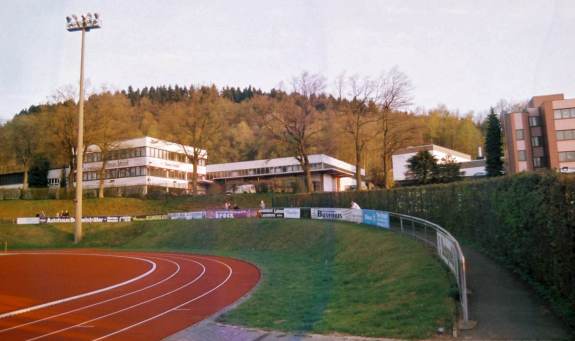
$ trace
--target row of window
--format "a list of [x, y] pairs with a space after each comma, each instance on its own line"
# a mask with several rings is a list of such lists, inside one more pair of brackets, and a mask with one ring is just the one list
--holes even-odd
[[[120, 160], [139, 157], [152, 157], [171, 161], [175, 161], [185, 163], [191, 163], [191, 161], [187, 161], [187, 156], [183, 153], [172, 152], [152, 147], [139, 147], [135, 148], [128, 148], [109, 151], [107, 159], [110, 160]], [[86, 163], [102, 161], [102, 152], [92, 152], [90, 153], [86, 153]], [[200, 159], [198, 163], [199, 166], [206, 166], [206, 159]]]
[[[539, 168], [544, 167], [544, 163], [543, 165], [544, 158], [542, 157], [534, 157], [533, 160], [533, 167], [535, 168]], [[518, 152], [518, 161], [526, 161], [527, 159], [527, 155], [525, 150], [521, 150], [519, 151]]]
[[[208, 179], [220, 178], [235, 177], [239, 177], [259, 175], [281, 174], [284, 173], [299, 172], [303, 171], [301, 165], [289, 165], [291, 166], [268, 167], [249, 169], [229, 171], [212, 172], [208, 174]], [[310, 163], [310, 169], [313, 170], [324, 169], [324, 163]]]
[[[531, 138], [531, 144], [533, 147], [537, 147], [542, 146], [543, 142], [542, 137], [540, 136], [534, 136], [532, 137]], [[517, 129], [516, 132], [516, 138], [518, 141], [526, 139], [525, 138], [524, 129]]]
[[554, 118], [556, 119], [560, 119], [575, 118], [575, 108], [569, 108], [565, 109], [558, 109], [554, 110]]
[[[137, 166], [139, 167], [131, 167], [111, 169], [106, 170], [105, 175], [105, 179], [112, 179], [128, 177], [149, 176], [184, 180], [192, 178], [192, 173], [185, 174], [186, 172], [153, 167]], [[83, 173], [83, 180], [88, 181], [99, 180], [99, 171], [87, 171]], [[203, 180], [206, 176], [198, 174], [198, 179]]]
[[559, 152], [559, 161], [564, 162], [575, 161], [575, 151], [568, 151], [564, 152]]
[[562, 131], [557, 131], [556, 134], [557, 140], [575, 140], [575, 130], [560, 130]]

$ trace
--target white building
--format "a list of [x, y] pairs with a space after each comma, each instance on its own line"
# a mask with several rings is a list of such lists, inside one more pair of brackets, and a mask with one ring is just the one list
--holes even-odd
[[394, 181], [399, 182], [407, 180], [406, 174], [408, 170], [408, 160], [419, 152], [424, 151], [428, 151], [437, 159], [438, 163], [443, 163], [449, 160], [453, 160], [461, 165], [461, 171], [463, 176], [476, 176], [485, 175], [485, 160], [472, 160], [470, 155], [436, 145], [432, 144], [428, 145], [409, 147], [399, 150], [392, 155], [393, 173]]
[[[184, 191], [191, 190], [191, 184], [193, 165], [186, 156], [186, 151], [190, 156], [194, 148], [150, 137], [143, 137], [118, 142], [110, 153], [105, 169], [105, 187], [144, 187], [144, 194], [150, 187], [154, 188], [177, 189]], [[83, 181], [85, 189], [94, 189], [99, 187], [99, 175], [102, 165], [102, 156], [99, 147], [95, 145], [89, 145], [84, 158], [83, 173]], [[207, 184], [206, 177], [206, 164], [207, 154], [206, 150], [201, 150], [201, 157], [198, 167], [198, 188], [200, 192], [205, 192]]]
[[[293, 192], [303, 189], [303, 170], [298, 160], [294, 157], [285, 157], [270, 159], [227, 163], [208, 165], [207, 170], [208, 179], [224, 186], [226, 191], [240, 191], [251, 185], [253, 188], [265, 186], [270, 191]], [[323, 154], [309, 155], [314, 191], [335, 192], [349, 190], [356, 185], [355, 177], [356, 166]], [[365, 175], [363, 168], [360, 172]]]

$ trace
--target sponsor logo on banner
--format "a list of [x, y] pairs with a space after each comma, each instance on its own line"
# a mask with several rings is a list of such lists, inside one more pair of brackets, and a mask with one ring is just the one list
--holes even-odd
[[388, 212], [380, 211], [375, 210], [363, 209], [363, 223], [368, 225], [372, 225], [384, 228], [390, 228], [390, 220]]
[[263, 218], [283, 218], [284, 216], [284, 210], [279, 208], [274, 208], [276, 209], [261, 209], [260, 212], [260, 216]]
[[284, 218], [289, 219], [300, 219], [301, 217], [301, 212], [300, 208], [284, 208], [283, 210], [284, 214]]
[[437, 250], [440, 257], [448, 266], [455, 275], [458, 276], [458, 265], [457, 250], [453, 241], [448, 237], [441, 233], [437, 233]]
[[192, 212], [183, 212], [169, 213], [168, 215], [170, 219], [175, 220], [188, 220], [203, 219], [207, 216], [205, 211], [194, 211]]
[[170, 216], [166, 215], [148, 215], [146, 216], [137, 216], [132, 218], [133, 221], [147, 221], [164, 220], [168, 220]]
[[39, 224], [40, 222], [40, 218], [38, 217], [20, 217], [22, 218], [17, 218], [17, 224]]
[[[133, 219], [129, 216], [88, 216], [86, 217], [82, 217], [82, 222], [87, 223], [108, 223], [129, 222]], [[39, 222], [42, 223], [56, 224], [63, 223], [74, 223], [76, 218], [70, 217], [47, 217], [45, 218], [39, 218]]]
[[331, 208], [311, 208], [311, 219], [334, 220], [341, 220], [359, 223], [361, 223], [363, 219], [362, 209], [353, 209]]
[[209, 219], [225, 219], [242, 218], [257, 217], [257, 210], [245, 209], [241, 209], [239, 210], [225, 210], [207, 211], [205, 216]]

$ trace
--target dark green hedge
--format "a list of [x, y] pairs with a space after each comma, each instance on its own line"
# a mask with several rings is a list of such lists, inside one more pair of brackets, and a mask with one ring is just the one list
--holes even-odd
[[385, 191], [304, 194], [294, 195], [275, 195], [273, 206], [314, 207], [349, 207], [352, 200], [364, 208], [380, 209], [421, 217], [437, 223], [451, 231], [458, 239], [471, 242], [484, 249], [495, 258], [518, 273], [547, 299], [571, 326], [575, 328], [575, 177], [550, 173], [538, 174], [533, 173], [484, 180], [468, 181], [449, 184], [401, 188]]

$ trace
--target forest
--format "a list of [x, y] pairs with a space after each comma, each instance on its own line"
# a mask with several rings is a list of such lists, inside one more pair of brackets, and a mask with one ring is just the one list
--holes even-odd
[[[321, 75], [304, 72], [293, 78], [286, 89], [273, 89], [267, 92], [251, 87], [246, 88], [206, 86], [162, 86], [114, 90], [103, 88], [86, 94], [84, 146], [97, 144], [104, 155], [114, 149], [114, 141], [144, 136], [154, 137], [208, 150], [208, 164], [290, 156], [296, 156], [306, 172], [307, 154], [325, 153], [366, 169], [366, 176], [372, 186], [390, 188], [393, 184], [391, 170], [391, 154], [404, 147], [432, 143], [476, 156], [478, 148], [484, 141], [483, 122], [471, 113], [464, 115], [441, 106], [427, 110], [410, 111], [413, 90], [410, 80], [400, 71], [394, 68], [376, 77], [340, 76], [328, 87], [328, 81]], [[0, 126], [0, 172], [24, 171], [26, 181], [30, 169], [40, 164], [51, 167], [73, 166], [77, 144], [77, 91], [70, 86], [58, 90], [47, 103], [33, 105]], [[195, 162], [198, 156], [191, 153], [188, 157]]]

